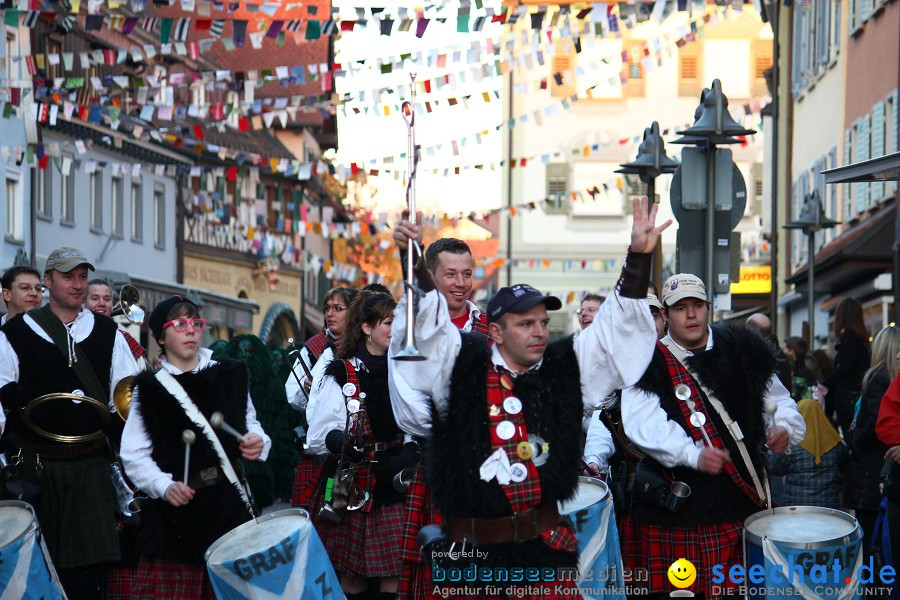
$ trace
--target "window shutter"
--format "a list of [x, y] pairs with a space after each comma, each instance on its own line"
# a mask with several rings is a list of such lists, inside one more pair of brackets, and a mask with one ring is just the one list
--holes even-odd
[[841, 45], [841, 19], [842, 13], [840, 0], [837, 0], [833, 2], [829, 2], [829, 10], [832, 11], [832, 20], [833, 24], [832, 29], [832, 40], [835, 55], [839, 54]]
[[870, 15], [870, 5], [871, 0], [859, 0], [859, 19], [860, 23], [865, 23], [868, 19]]
[[817, 20], [816, 27], [817, 32], [818, 62], [819, 66], [827, 66], [829, 61], [830, 49], [830, 0], [817, 0], [816, 5]]
[[[852, 158], [852, 129], [847, 129], [844, 134], [843, 155], [843, 166], [851, 164]], [[845, 220], [851, 216], [851, 191], [852, 187], [850, 183], [841, 183], [843, 193], [842, 197], [843, 205], [843, 212]]]
[[887, 121], [892, 122], [891, 133], [887, 142], [887, 153], [890, 154], [898, 151], [898, 129], [900, 125], [900, 111], [898, 111], [898, 91], [894, 90], [889, 96], [888, 101], [888, 108], [892, 114], [887, 115]]
[[848, 11], [848, 31], [851, 35], [857, 26], [857, 0], [849, 0]]
[[[828, 201], [826, 205], [823, 197], [823, 205], [827, 206], [826, 210], [826, 214], [832, 218], [837, 220], [838, 210], [838, 205], [837, 186], [833, 184], [826, 187], [828, 196]], [[833, 145], [829, 150], [827, 167], [834, 168], [838, 166], [837, 155], [837, 148]], [[835, 230], [833, 228], [826, 231], [825, 238], [829, 241], [835, 237]]]
[[[883, 157], [885, 153], [885, 106], [884, 102], [877, 102], [872, 108], [871, 158]], [[884, 182], [871, 183], [872, 202], [876, 202], [880, 201], [884, 194]]]
[[[856, 155], [855, 162], [860, 162], [868, 159], [870, 150], [869, 116], [858, 119], [857, 126]], [[857, 189], [856, 207], [857, 213], [861, 213], [867, 208], [869, 201], [869, 184], [865, 183], [857, 183]]]

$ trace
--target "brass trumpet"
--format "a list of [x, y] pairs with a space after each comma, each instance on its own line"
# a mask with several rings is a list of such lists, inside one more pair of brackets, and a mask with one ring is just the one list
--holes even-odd
[[[416, 291], [414, 285], [414, 267], [416, 259], [415, 253], [421, 256], [421, 249], [415, 240], [410, 240], [406, 258], [407, 327], [405, 345], [393, 358], [402, 361], [420, 361], [427, 358], [416, 348], [414, 326], [416, 315]], [[416, 74], [411, 72], [411, 101], [402, 102], [401, 109], [408, 133], [408, 180], [406, 192], [407, 205], [410, 223], [416, 225], [415, 181], [420, 149], [415, 140], [415, 98], [416, 94], [415, 85]]]

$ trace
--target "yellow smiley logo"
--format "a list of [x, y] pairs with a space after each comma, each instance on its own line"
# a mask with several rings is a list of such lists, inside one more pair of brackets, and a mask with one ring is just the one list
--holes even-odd
[[675, 587], [681, 589], [689, 587], [695, 582], [697, 573], [696, 569], [691, 562], [683, 558], [681, 558], [672, 563], [667, 572], [668, 578], [671, 584]]

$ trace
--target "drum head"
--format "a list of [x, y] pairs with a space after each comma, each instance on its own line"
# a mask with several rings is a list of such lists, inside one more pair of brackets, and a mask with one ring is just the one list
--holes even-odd
[[605, 482], [595, 478], [585, 477], [579, 477], [579, 482], [575, 494], [570, 498], [559, 503], [559, 513], [565, 515], [581, 510], [604, 500], [609, 496], [609, 489]]
[[5, 547], [29, 532], [34, 525], [35, 521], [32, 507], [26, 503], [18, 501], [2, 501], [0, 504], [0, 548]]
[[27, 403], [23, 411], [23, 418], [27, 426], [35, 433], [47, 439], [64, 443], [81, 443], [99, 439], [105, 436], [104, 429], [109, 420], [110, 414], [108, 407], [98, 400], [89, 397], [72, 394], [57, 393], [42, 396]]
[[855, 538], [860, 536], [858, 524], [852, 516], [841, 511], [821, 507], [791, 506], [762, 511], [750, 516], [745, 523], [747, 538], [754, 544], [761, 545], [763, 536], [784, 546], [799, 548], [810, 548], [834, 546], [844, 544], [844, 538]]
[[225, 534], [213, 543], [205, 554], [207, 562], [215, 564], [236, 560], [268, 549], [310, 523], [308, 512], [302, 509], [289, 509], [267, 514], [243, 524]]

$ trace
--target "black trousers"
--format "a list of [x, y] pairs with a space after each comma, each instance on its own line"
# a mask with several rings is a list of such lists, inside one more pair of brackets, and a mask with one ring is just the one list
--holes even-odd
[[61, 584], [69, 600], [107, 600], [107, 584], [108, 566], [104, 564], [96, 564], [82, 567], [61, 569], [57, 569]]

